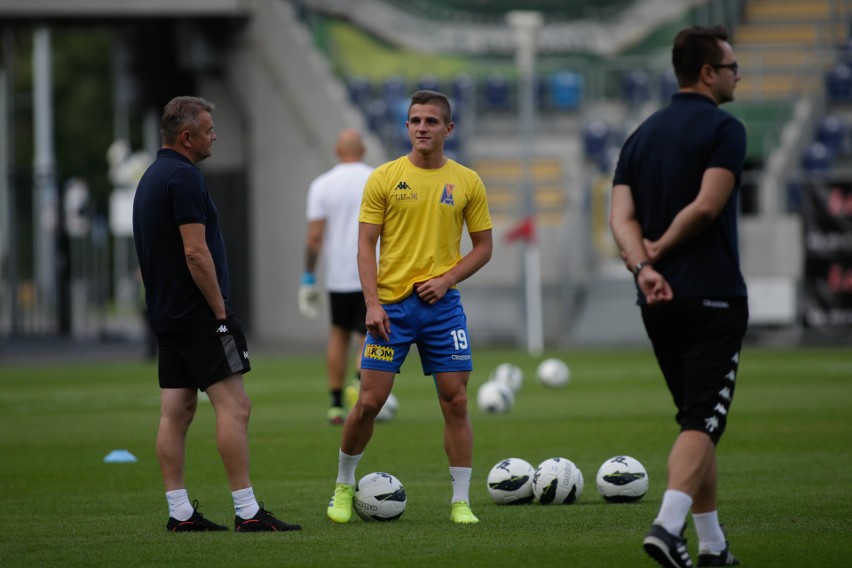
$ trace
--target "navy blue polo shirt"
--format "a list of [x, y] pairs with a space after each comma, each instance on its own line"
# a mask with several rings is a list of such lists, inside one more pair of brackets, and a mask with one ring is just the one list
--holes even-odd
[[[719, 108], [709, 97], [696, 93], [675, 93], [669, 105], [650, 116], [628, 139], [622, 148], [613, 181], [614, 185], [624, 184], [630, 187], [637, 217], [645, 237], [652, 241], [660, 238], [679, 211], [695, 199], [699, 192], [703, 175], [708, 168], [719, 167], [727, 169], [735, 175], [735, 186], [724, 208], [712, 224], [689, 242], [653, 266], [670, 282], [675, 298], [726, 298], [747, 297], [747, 290], [739, 265], [737, 206], [742, 170], [746, 149], [746, 133], [743, 124], [729, 113]], [[645, 304], [644, 294], [639, 293], [639, 304]]]
[[229, 283], [225, 245], [218, 222], [218, 213], [206, 187], [201, 172], [190, 160], [174, 150], [164, 148], [158, 151], [156, 159], [149, 167], [138, 184], [133, 202], [133, 229], [135, 245], [145, 289], [148, 317], [153, 331], [158, 334], [179, 332], [192, 323], [214, 318], [213, 312], [194, 281], [187, 266], [182, 238], [179, 229], [181, 224], [200, 223], [205, 226], [205, 239], [213, 259], [220, 289], [227, 304]]

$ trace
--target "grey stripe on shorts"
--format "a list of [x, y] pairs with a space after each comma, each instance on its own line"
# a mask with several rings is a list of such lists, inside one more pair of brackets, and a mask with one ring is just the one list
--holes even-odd
[[222, 344], [231, 372], [233, 373], [242, 372], [243, 366], [233, 335], [225, 335], [221, 337]]

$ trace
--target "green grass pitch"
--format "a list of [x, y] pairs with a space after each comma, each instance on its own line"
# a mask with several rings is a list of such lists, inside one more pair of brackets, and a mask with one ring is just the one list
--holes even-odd
[[[303, 532], [283, 534], [169, 534], [165, 529], [167, 510], [154, 451], [159, 402], [155, 364], [132, 361], [122, 364], [4, 364], [0, 369], [0, 566], [297, 566], [336, 567], [359, 566], [572, 566], [576, 567], [653, 566], [640, 546], [665, 487], [665, 461], [676, 431], [671, 404], [649, 349], [548, 352], [567, 361], [573, 374], [568, 387], [546, 390], [533, 379], [536, 360], [513, 350], [478, 351], [469, 391], [475, 442], [472, 506], [482, 522], [474, 526], [454, 526], [449, 520], [450, 481], [442, 441], [442, 422], [431, 379], [422, 376], [414, 354], [394, 385], [401, 409], [393, 423], [379, 424], [356, 475], [382, 470], [396, 475], [406, 486], [409, 506], [399, 522], [332, 525], [324, 511], [334, 485], [340, 430], [325, 423], [327, 398], [322, 357], [256, 355], [245, 381], [254, 406], [250, 428], [253, 483], [256, 494], [268, 509], [303, 526]], [[746, 567], [846, 567], [852, 557], [852, 349], [744, 349], [728, 432], [719, 446], [721, 520], [727, 525], [732, 549]], [[502, 458], [520, 457], [535, 465], [555, 455], [573, 460], [584, 473], [585, 489], [577, 505], [497, 507], [488, 496], [485, 481], [489, 469]], [[201, 403], [188, 440], [187, 483], [191, 499], [198, 499], [207, 518], [232, 526], [233, 510], [227, 482], [214, 442], [214, 416], [209, 403]], [[650, 475], [650, 492], [636, 504], [606, 504], [596, 493], [594, 478], [600, 463], [617, 454], [628, 454], [643, 462]], [[474, 405], [476, 390], [500, 362], [514, 362], [524, 370], [525, 380], [513, 410], [507, 415], [483, 415]], [[103, 463], [112, 449], [127, 449], [139, 458], [137, 463]], [[696, 539], [691, 526], [687, 534], [692, 555], [696, 556]]]

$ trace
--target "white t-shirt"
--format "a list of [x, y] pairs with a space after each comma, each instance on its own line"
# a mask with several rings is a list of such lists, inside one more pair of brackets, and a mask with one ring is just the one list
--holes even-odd
[[355, 163], [340, 163], [314, 180], [309, 187], [307, 203], [307, 221], [325, 219], [325, 231], [323, 243], [323, 251], [325, 271], [325, 288], [331, 292], [356, 292], [361, 290], [357, 261], [358, 219], [363, 189], [367, 179], [374, 169], [362, 162]]

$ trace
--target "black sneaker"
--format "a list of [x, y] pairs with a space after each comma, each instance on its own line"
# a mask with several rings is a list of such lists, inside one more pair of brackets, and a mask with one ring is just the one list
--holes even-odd
[[643, 542], [644, 549], [648, 555], [662, 566], [668, 568], [691, 568], [693, 564], [686, 547], [686, 540], [683, 536], [683, 532], [680, 537], [673, 535], [667, 531], [660, 525], [652, 525]]
[[239, 516], [235, 516], [235, 530], [238, 532], [267, 532], [290, 531], [296, 531], [301, 530], [301, 526], [297, 524], [289, 524], [282, 521], [273, 516], [271, 512], [264, 509], [262, 503], [260, 503], [260, 508], [256, 515], [250, 519], [243, 519]]
[[707, 552], [703, 553], [699, 552], [697, 564], [698, 567], [727, 566], [738, 565], [740, 564], [739, 560], [730, 553], [728, 544], [726, 541], [726, 546], [722, 552], [718, 554], [715, 554]]
[[167, 530], [174, 532], [198, 532], [221, 531], [226, 531], [229, 529], [225, 526], [216, 524], [206, 519], [198, 510], [198, 500], [193, 500], [193, 511], [192, 515], [189, 519], [182, 521], [169, 517], [167, 525]]

